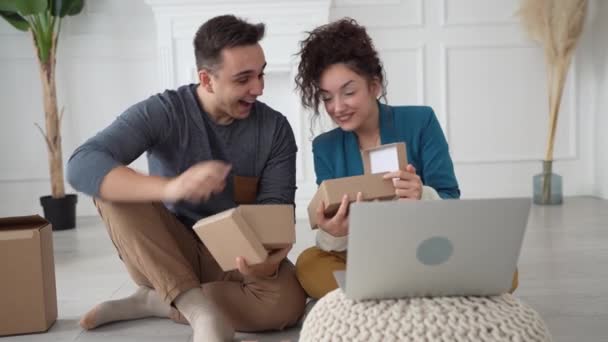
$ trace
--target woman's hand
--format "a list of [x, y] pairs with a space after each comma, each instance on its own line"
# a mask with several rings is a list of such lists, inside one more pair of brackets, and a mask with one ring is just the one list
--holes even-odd
[[406, 199], [421, 200], [423, 189], [423, 184], [420, 177], [416, 173], [414, 166], [410, 164], [408, 164], [405, 171], [401, 170], [384, 174], [384, 179], [393, 179], [393, 183], [395, 187], [395, 195], [401, 199]]
[[[342, 237], [348, 235], [348, 216], [349, 200], [348, 195], [344, 195], [338, 210], [334, 216], [330, 218], [327, 218], [324, 213], [325, 209], [325, 204], [321, 201], [316, 213], [317, 223], [320, 229], [321, 229], [335, 237]], [[362, 193], [358, 191], [356, 199], [357, 202], [361, 202], [363, 198]]]

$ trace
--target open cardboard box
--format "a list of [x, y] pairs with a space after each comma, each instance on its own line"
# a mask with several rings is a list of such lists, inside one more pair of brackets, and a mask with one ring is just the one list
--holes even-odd
[[243, 205], [200, 220], [193, 227], [198, 236], [224, 271], [237, 269], [236, 258], [242, 256], [251, 265], [262, 263], [266, 260], [269, 250], [287, 247], [295, 242], [295, 224], [294, 207], [290, 205], [267, 204], [269, 205]]
[[387, 200], [395, 198], [395, 190], [392, 180], [383, 178], [383, 173], [401, 170], [405, 170], [407, 165], [407, 156], [405, 142], [396, 143], [383, 145], [362, 151], [362, 159], [364, 166], [364, 175], [339, 178], [326, 180], [321, 183], [317, 191], [308, 206], [308, 213], [310, 225], [312, 229], [317, 228], [316, 212], [322, 201], [325, 205], [325, 209], [324, 214], [329, 217], [333, 216], [337, 211], [344, 195], [348, 195], [349, 202], [355, 202], [357, 193], [361, 191], [364, 201], [375, 200]]
[[48, 331], [57, 318], [57, 304], [53, 248], [52, 229], [51, 224], [40, 216], [14, 217], [0, 218], [0, 336]]
[[254, 205], [240, 205], [237, 209], [245, 220], [251, 227], [261, 244], [268, 250], [278, 249], [287, 247], [295, 243], [296, 239], [295, 228], [295, 213], [293, 205], [270, 204], [262, 205]]
[[396, 143], [381, 145], [377, 147], [363, 150], [361, 153], [364, 167], [364, 174], [373, 174], [391, 172], [399, 170], [405, 170], [408, 164], [406, 146], [404, 142]]

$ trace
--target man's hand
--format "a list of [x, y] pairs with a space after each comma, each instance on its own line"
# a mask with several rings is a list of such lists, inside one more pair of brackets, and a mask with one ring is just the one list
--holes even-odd
[[259, 277], [270, 277], [274, 275], [278, 270], [281, 263], [287, 256], [293, 245], [289, 245], [291, 246], [281, 249], [275, 250], [269, 254], [266, 260], [262, 263], [254, 265], [248, 265], [248, 264], [244, 257], [237, 257], [236, 261], [238, 269], [240, 273], [246, 276]]
[[232, 166], [220, 161], [206, 161], [195, 164], [180, 175], [170, 180], [164, 187], [163, 196], [164, 200], [170, 202], [175, 202], [183, 200], [195, 203], [208, 200], [212, 194], [220, 193], [225, 188], [225, 180]]
[[[336, 238], [348, 235], [348, 216], [349, 200], [348, 195], [344, 195], [339, 208], [335, 215], [331, 218], [327, 218], [324, 213], [325, 209], [325, 204], [321, 202], [316, 212], [316, 216], [318, 227]], [[362, 202], [362, 193], [358, 191], [356, 201], [358, 202]]]
[[393, 183], [395, 187], [395, 195], [401, 199], [407, 199], [420, 200], [422, 195], [423, 185], [420, 177], [416, 173], [415, 167], [409, 163], [405, 171], [401, 170], [393, 172], [388, 173], [384, 175], [384, 179], [393, 179]]

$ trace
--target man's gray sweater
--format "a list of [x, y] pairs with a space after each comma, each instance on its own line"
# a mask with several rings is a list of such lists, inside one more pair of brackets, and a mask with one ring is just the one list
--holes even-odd
[[76, 190], [92, 196], [99, 196], [100, 185], [104, 177], [115, 167], [129, 164], [146, 151], [150, 175], [175, 177], [198, 162], [212, 160], [221, 160], [233, 165], [223, 193], [212, 196], [206, 203], [193, 204], [188, 202], [166, 203], [167, 207], [179, 217], [188, 227], [199, 219], [236, 206], [233, 194], [233, 176], [259, 177], [257, 203], [281, 203], [294, 204], [295, 190], [296, 145], [293, 132], [285, 116], [259, 101], [255, 103], [248, 118], [223, 126], [216, 124], [201, 107], [196, 92], [197, 84], [191, 84], [153, 96], [129, 108], [109, 126], [77, 148], [68, 161], [67, 170], [68, 181]]

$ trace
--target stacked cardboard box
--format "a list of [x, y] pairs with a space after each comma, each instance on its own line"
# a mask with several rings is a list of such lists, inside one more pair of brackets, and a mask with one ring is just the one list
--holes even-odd
[[395, 198], [395, 189], [391, 179], [384, 179], [383, 174], [389, 172], [400, 170], [405, 170], [407, 163], [407, 156], [405, 143], [401, 143], [387, 144], [374, 148], [361, 151], [364, 168], [364, 175], [339, 178], [326, 180], [322, 182], [310, 203], [308, 207], [308, 213], [310, 225], [313, 229], [318, 227], [317, 218], [317, 211], [322, 201], [325, 206], [324, 214], [328, 217], [335, 215], [345, 194], [350, 202], [355, 202], [358, 191], [362, 193], [363, 200], [367, 201], [372, 200], [386, 200]]
[[194, 226], [195, 231], [223, 270], [227, 271], [237, 269], [236, 258], [241, 256], [251, 265], [264, 262], [268, 255], [268, 251], [289, 246], [295, 242], [295, 224], [294, 207], [290, 205], [280, 205], [270, 204], [268, 205], [242, 205], [237, 207], [200, 220]]

